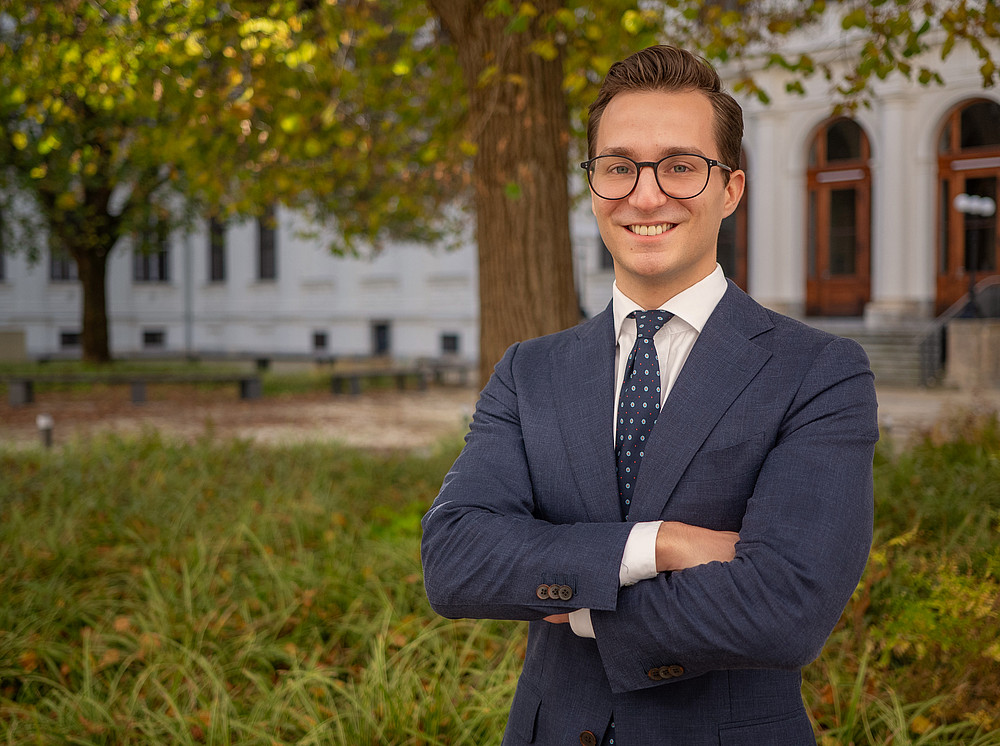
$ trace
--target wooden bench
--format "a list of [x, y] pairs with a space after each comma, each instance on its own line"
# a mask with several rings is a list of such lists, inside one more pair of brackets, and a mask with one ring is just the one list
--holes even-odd
[[408, 382], [414, 382], [418, 391], [426, 390], [430, 374], [422, 368], [413, 368], [380, 368], [349, 370], [331, 374], [331, 392], [337, 394], [350, 393], [355, 396], [361, 393], [363, 383], [373, 383], [379, 380], [389, 378], [394, 379], [398, 390], [405, 390]]
[[229, 374], [156, 374], [128, 373], [112, 374], [39, 374], [9, 375], [0, 377], [0, 382], [6, 383], [8, 390], [8, 403], [13, 407], [30, 404], [35, 401], [35, 385], [41, 383], [50, 384], [127, 384], [130, 388], [131, 401], [137, 405], [147, 401], [146, 388], [148, 384], [237, 383], [239, 399], [250, 400], [260, 398], [262, 391], [260, 378], [255, 375]]
[[420, 392], [426, 390], [430, 382], [437, 384], [456, 381], [460, 385], [467, 385], [470, 368], [468, 363], [457, 360], [430, 358], [420, 358], [415, 364], [403, 366], [375, 367], [350, 369], [336, 372], [331, 377], [331, 391], [335, 394], [350, 393], [354, 395], [360, 394], [365, 383], [371, 384], [383, 379], [393, 379], [398, 390], [405, 390], [411, 381]]

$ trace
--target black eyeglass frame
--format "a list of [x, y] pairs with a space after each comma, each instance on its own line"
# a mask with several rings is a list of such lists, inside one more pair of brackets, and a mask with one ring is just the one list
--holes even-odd
[[[638, 184], [642, 168], [649, 167], [653, 170], [654, 179], [661, 192], [672, 199], [683, 200], [692, 199], [704, 192], [710, 181], [712, 167], [717, 167], [728, 173], [732, 173], [734, 169], [719, 161], [696, 153], [672, 153], [655, 162], [651, 161], [638, 162], [627, 156], [611, 154], [596, 156], [581, 163], [580, 167], [586, 170], [589, 184], [592, 191], [600, 198], [610, 201], [616, 201], [628, 198], [634, 191]], [[687, 197], [678, 197], [671, 194], [664, 189], [658, 179], [658, 167], [663, 161], [682, 156], [688, 156], [702, 159], [709, 165], [705, 183], [699, 191]], [[637, 167], [635, 181], [632, 188], [622, 197], [613, 198], [603, 197], [593, 186], [590, 165], [599, 158], [612, 157], [627, 160]]]

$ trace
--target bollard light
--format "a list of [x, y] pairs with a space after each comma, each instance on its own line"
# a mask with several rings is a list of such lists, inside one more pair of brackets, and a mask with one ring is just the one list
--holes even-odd
[[36, 418], [36, 424], [40, 434], [43, 445], [47, 448], [51, 448], [53, 441], [53, 434], [54, 420], [49, 414], [39, 414]]

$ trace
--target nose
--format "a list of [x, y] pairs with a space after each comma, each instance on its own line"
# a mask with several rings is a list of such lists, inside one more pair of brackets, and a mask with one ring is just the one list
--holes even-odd
[[663, 204], [669, 197], [661, 190], [656, 180], [655, 172], [652, 166], [643, 165], [640, 169], [636, 185], [628, 199], [632, 205], [639, 209], [646, 210], [653, 209]]

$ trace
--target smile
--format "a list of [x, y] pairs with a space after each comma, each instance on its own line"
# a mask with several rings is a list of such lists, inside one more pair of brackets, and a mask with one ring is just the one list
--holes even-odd
[[653, 225], [631, 225], [626, 227], [629, 231], [641, 236], [657, 236], [662, 234], [675, 227], [676, 224], [664, 223]]

